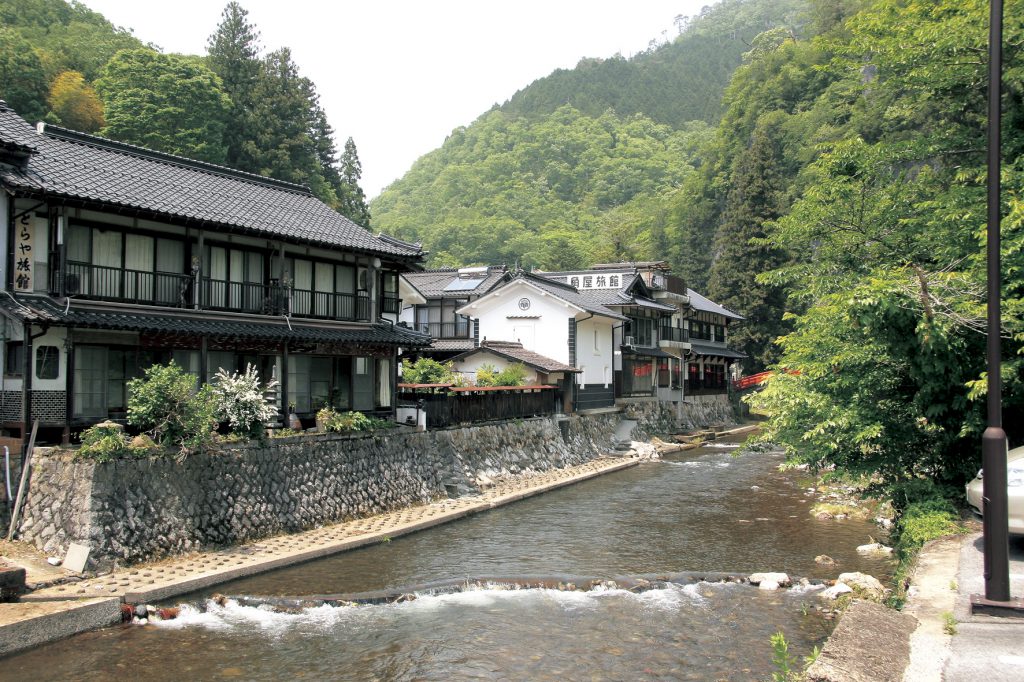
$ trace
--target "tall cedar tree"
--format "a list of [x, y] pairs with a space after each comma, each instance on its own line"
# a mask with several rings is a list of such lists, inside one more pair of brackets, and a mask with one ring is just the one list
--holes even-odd
[[253, 165], [251, 156], [243, 153], [243, 144], [254, 136], [254, 96], [261, 69], [259, 57], [259, 33], [248, 20], [248, 12], [236, 2], [230, 2], [223, 10], [221, 23], [207, 41], [207, 64], [222, 80], [224, 92], [231, 98], [232, 105], [227, 117], [227, 125], [224, 135], [224, 142], [227, 148], [226, 163], [230, 166], [250, 172], [259, 172], [259, 168]]
[[361, 165], [354, 141], [350, 136], [345, 143], [340, 163], [341, 179], [341, 190], [339, 211], [354, 222], [365, 227], [369, 227], [371, 218], [369, 209], [366, 202], [365, 195], [359, 184], [361, 177]]
[[785, 255], [782, 250], [759, 241], [765, 238], [765, 224], [782, 216], [782, 195], [785, 189], [785, 180], [780, 171], [782, 151], [778, 142], [780, 135], [776, 117], [766, 117], [755, 130], [750, 146], [739, 160], [734, 172], [721, 226], [715, 240], [715, 258], [709, 280], [709, 295], [719, 303], [746, 316], [746, 321], [736, 327], [731, 339], [732, 344], [749, 355], [748, 368], [752, 371], [759, 371], [776, 360], [779, 352], [773, 341], [787, 330], [782, 318], [786, 295], [780, 287], [758, 283], [755, 278], [759, 272], [785, 264]]

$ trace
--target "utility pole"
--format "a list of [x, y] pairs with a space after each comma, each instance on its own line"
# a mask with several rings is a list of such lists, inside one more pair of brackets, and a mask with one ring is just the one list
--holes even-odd
[[982, 437], [983, 471], [984, 574], [985, 596], [972, 595], [971, 602], [973, 612], [985, 611], [1020, 610], [1020, 601], [1011, 602], [1009, 584], [1007, 474], [1007, 449], [1006, 434], [1002, 427], [1001, 369], [1001, 258], [1000, 249], [1001, 93], [1003, 0], [990, 0], [988, 124], [987, 195], [987, 278], [988, 313], [987, 318], [988, 425]]

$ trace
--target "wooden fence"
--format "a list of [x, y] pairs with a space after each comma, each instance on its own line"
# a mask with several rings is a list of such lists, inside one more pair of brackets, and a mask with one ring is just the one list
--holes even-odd
[[418, 405], [427, 412], [427, 428], [441, 428], [463, 424], [551, 415], [561, 412], [562, 400], [561, 390], [554, 386], [486, 387], [456, 387], [444, 385], [427, 385], [399, 384], [399, 404], [405, 406]]

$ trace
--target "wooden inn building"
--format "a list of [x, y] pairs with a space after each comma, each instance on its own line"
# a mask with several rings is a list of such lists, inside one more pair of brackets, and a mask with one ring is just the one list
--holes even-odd
[[280, 382], [279, 407], [283, 413], [291, 403], [309, 421], [321, 405], [382, 414], [394, 414], [398, 356], [404, 350], [428, 346], [430, 337], [396, 324], [402, 308], [399, 292], [400, 274], [420, 269], [424, 254], [419, 245], [368, 232], [318, 200], [304, 187], [43, 124], [33, 127], [0, 101], [0, 236], [7, 253], [0, 266], [0, 326], [3, 375], [0, 385], [0, 422], [7, 433], [21, 435], [38, 418], [43, 441], [67, 440], [71, 432], [104, 419], [126, 417], [126, 382], [154, 363], [176, 362], [205, 383], [217, 370], [242, 371], [252, 363], [264, 378]]

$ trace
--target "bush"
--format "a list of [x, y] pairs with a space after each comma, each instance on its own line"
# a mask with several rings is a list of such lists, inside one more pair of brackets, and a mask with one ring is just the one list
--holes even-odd
[[317, 414], [317, 420], [324, 425], [325, 432], [347, 432], [370, 431], [385, 428], [390, 428], [396, 425], [391, 421], [368, 416], [360, 412], [352, 411], [340, 413], [330, 408], [323, 408]]
[[452, 370], [452, 363], [441, 363], [435, 360], [425, 357], [412, 362], [406, 359], [402, 361], [402, 383], [423, 384], [445, 384], [462, 385], [463, 381], [462, 377]]
[[[265, 425], [276, 417], [278, 409], [266, 402], [258, 373], [250, 363], [243, 374], [234, 373], [230, 374], [222, 368], [217, 371], [212, 386], [212, 392], [216, 400], [216, 416], [219, 421], [228, 423], [232, 433], [245, 438], [260, 440], [265, 439]], [[277, 382], [272, 380], [266, 388], [273, 388]]]
[[910, 504], [903, 512], [897, 525], [899, 550], [901, 554], [916, 552], [925, 542], [948, 535], [959, 533], [961, 529], [956, 510], [948, 500], [940, 498], [932, 498], [927, 500]]
[[79, 437], [82, 445], [77, 454], [81, 457], [99, 462], [105, 462], [124, 457], [146, 457], [152, 452], [150, 447], [135, 447], [124, 431], [124, 427], [119, 424], [107, 421], [95, 425], [83, 431]]
[[143, 429], [162, 447], [177, 447], [181, 458], [199, 450], [209, 448], [215, 441], [217, 402], [211, 387], [207, 385], [196, 392], [194, 377], [173, 362], [167, 365], [155, 365], [146, 369], [143, 377], [130, 380], [127, 384], [128, 392], [128, 423]]
[[499, 373], [494, 366], [490, 364], [481, 365], [476, 372], [476, 386], [520, 386], [524, 384], [528, 372], [522, 363], [517, 363], [507, 367]]

